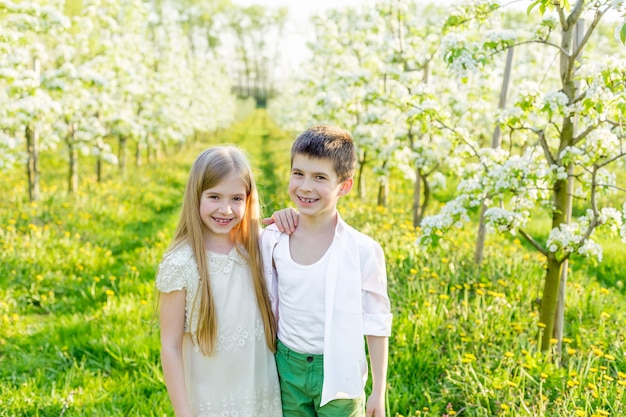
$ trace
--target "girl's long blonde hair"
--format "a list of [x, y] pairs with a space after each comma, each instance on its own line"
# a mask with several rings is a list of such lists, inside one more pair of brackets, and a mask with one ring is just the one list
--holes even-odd
[[271, 351], [275, 353], [276, 343], [276, 325], [272, 312], [263, 273], [263, 265], [259, 246], [260, 212], [258, 196], [253, 174], [250, 165], [242, 151], [233, 146], [215, 146], [207, 149], [199, 155], [192, 165], [185, 191], [180, 218], [173, 240], [168, 251], [186, 242], [190, 245], [197, 264], [200, 280], [197, 296], [200, 296], [199, 317], [197, 333], [197, 343], [203, 354], [210, 356], [214, 353], [217, 336], [217, 321], [210, 281], [203, 231], [205, 227], [199, 213], [201, 195], [204, 190], [214, 187], [227, 176], [233, 173], [239, 176], [245, 185], [247, 194], [245, 213], [240, 223], [234, 230], [234, 242], [237, 249], [244, 248], [246, 253], [242, 254], [247, 261], [251, 271], [257, 302], [265, 329], [266, 342]]

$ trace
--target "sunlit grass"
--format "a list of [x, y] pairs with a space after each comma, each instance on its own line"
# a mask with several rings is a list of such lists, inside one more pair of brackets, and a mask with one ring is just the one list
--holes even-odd
[[[122, 180], [110, 166], [104, 182], [96, 183], [85, 163], [79, 195], [66, 195], [62, 163], [46, 156], [41, 201], [35, 204], [26, 201], [24, 180], [18, 170], [0, 183], [0, 308], [0, 416], [53, 416], [94, 415], [155, 416], [172, 415], [160, 371], [158, 333], [154, 318], [154, 272], [174, 230], [189, 165], [201, 150], [213, 143], [234, 143], [246, 150], [254, 167], [265, 215], [290, 204], [286, 190], [291, 136], [279, 130], [261, 111], [256, 113], [205, 143], [197, 143], [177, 155], [133, 170]], [[391, 179], [388, 208], [376, 207], [373, 182], [363, 203], [353, 192], [339, 203], [343, 219], [380, 242], [386, 254], [394, 321], [390, 347], [388, 394], [389, 416], [619, 416], [625, 414], [626, 354], [623, 277], [624, 247], [606, 236], [605, 261], [595, 266], [573, 258], [567, 293], [566, 326], [562, 357], [540, 351], [538, 343], [542, 330], [538, 323], [544, 259], [518, 239], [489, 235], [481, 269], [473, 265], [475, 224], [459, 231], [435, 250], [426, 252], [414, 245], [418, 234], [410, 216], [410, 185], [398, 178]], [[433, 201], [432, 213], [441, 202]]]

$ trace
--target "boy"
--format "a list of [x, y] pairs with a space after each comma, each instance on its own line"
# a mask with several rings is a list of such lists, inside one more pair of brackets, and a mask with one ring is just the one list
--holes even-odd
[[367, 416], [385, 416], [385, 398], [388, 346], [392, 317], [386, 286], [386, 271], [383, 251], [378, 243], [349, 226], [340, 218], [336, 207], [339, 197], [346, 195], [352, 189], [356, 155], [351, 136], [346, 130], [328, 126], [315, 126], [298, 136], [292, 147], [289, 195], [299, 212], [297, 229], [290, 235], [281, 233], [275, 225], [265, 228], [262, 237], [263, 261], [273, 310], [278, 324], [278, 344], [276, 358], [280, 382], [284, 417], [317, 416], [347, 417], [364, 415], [364, 388], [368, 373], [363, 335], [367, 341], [373, 378], [372, 391], [365, 408]]

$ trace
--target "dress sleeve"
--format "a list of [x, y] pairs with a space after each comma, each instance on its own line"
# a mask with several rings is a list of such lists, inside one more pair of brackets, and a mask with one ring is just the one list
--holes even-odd
[[156, 281], [156, 287], [161, 292], [167, 293], [178, 290], [186, 289], [188, 285], [190, 273], [190, 263], [173, 253], [174, 254], [167, 255], [162, 261], [159, 266]]

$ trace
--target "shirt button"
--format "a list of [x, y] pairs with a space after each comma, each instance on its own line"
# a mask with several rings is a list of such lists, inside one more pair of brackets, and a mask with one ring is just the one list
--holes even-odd
[[308, 363], [309, 361], [309, 363], [314, 361], [312, 360], [315, 359], [311, 356], [308, 356], [306, 359]]

